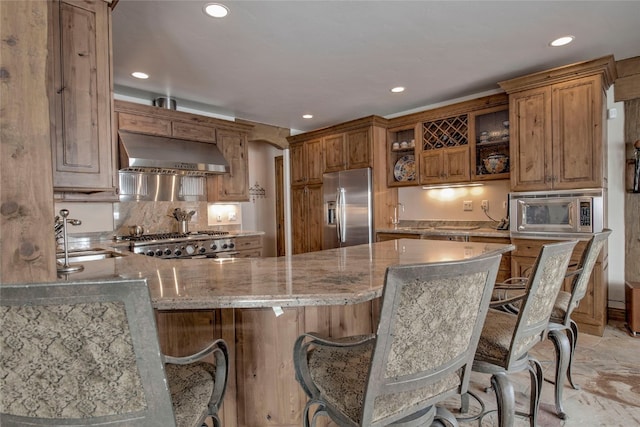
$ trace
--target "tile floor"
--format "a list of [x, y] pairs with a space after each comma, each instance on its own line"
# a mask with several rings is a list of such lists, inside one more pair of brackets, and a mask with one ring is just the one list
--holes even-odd
[[[566, 420], [561, 420], [555, 416], [554, 391], [552, 383], [544, 382], [538, 419], [538, 426], [577, 426], [581, 427], [602, 426], [640, 426], [640, 337], [634, 338], [627, 333], [623, 322], [610, 322], [606, 329], [603, 337], [580, 333], [573, 368], [573, 380], [580, 386], [580, 390], [573, 390], [566, 382], [563, 393], [564, 409], [568, 416]], [[548, 339], [534, 347], [533, 355], [541, 362], [546, 378], [553, 379], [555, 366], [554, 346]], [[496, 409], [493, 391], [486, 393], [483, 389], [490, 384], [490, 376], [474, 373], [471, 382], [471, 389], [485, 401], [487, 411]], [[528, 408], [529, 377], [527, 372], [515, 375], [516, 399], [518, 403], [522, 402], [523, 408]], [[484, 417], [481, 424], [477, 421], [461, 422], [460, 426], [497, 426], [497, 414], [493, 411]], [[529, 420], [523, 417], [517, 417], [516, 426], [529, 426]], [[455, 413], [459, 400], [446, 405]]]

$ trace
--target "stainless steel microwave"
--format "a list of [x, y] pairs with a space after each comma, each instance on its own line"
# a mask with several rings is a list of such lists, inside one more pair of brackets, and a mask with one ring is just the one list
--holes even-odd
[[544, 235], [551, 237], [555, 235], [584, 235], [602, 231], [605, 225], [604, 210], [604, 194], [602, 189], [586, 189], [584, 190], [577, 190], [542, 192], [530, 192], [510, 193], [509, 197], [510, 231], [512, 235], [517, 236], [531, 237]]

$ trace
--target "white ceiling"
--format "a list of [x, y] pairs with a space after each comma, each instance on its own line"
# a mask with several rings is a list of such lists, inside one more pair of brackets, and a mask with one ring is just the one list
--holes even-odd
[[[315, 129], [374, 114], [386, 116], [457, 98], [499, 89], [497, 82], [528, 73], [612, 54], [618, 60], [640, 55], [640, 1], [237, 1], [221, 0], [231, 11], [225, 19], [211, 19], [201, 12], [206, 0], [157, 1], [120, 0], [113, 12], [113, 52], [115, 93], [150, 99], [160, 95], [175, 97], [179, 106], [305, 131]], [[548, 47], [548, 41], [567, 33], [577, 37], [571, 45], [559, 48]], [[144, 71], [151, 75], [148, 80], [137, 80], [129, 74], [134, 71]], [[391, 94], [388, 89], [399, 85], [407, 87], [403, 94]], [[313, 120], [301, 119], [304, 113], [314, 114]]]

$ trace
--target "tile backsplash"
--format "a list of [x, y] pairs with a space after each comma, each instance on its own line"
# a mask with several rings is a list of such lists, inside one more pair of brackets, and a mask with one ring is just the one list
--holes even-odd
[[113, 211], [115, 234], [119, 236], [128, 235], [128, 227], [132, 225], [141, 225], [147, 234], [174, 232], [178, 232], [178, 223], [173, 216], [174, 209], [179, 208], [188, 211], [196, 211], [189, 223], [189, 231], [195, 231], [213, 229], [223, 229], [232, 231], [241, 228], [241, 216], [238, 211], [235, 221], [228, 221], [229, 215], [225, 216], [225, 221], [216, 222], [209, 219], [209, 203], [205, 202], [124, 202], [114, 203]]

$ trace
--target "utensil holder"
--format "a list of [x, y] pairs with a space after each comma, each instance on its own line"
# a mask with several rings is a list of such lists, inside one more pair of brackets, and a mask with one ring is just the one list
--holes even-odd
[[179, 233], [185, 234], [188, 233], [188, 221], [186, 220], [180, 220], [178, 223], [178, 229]]

